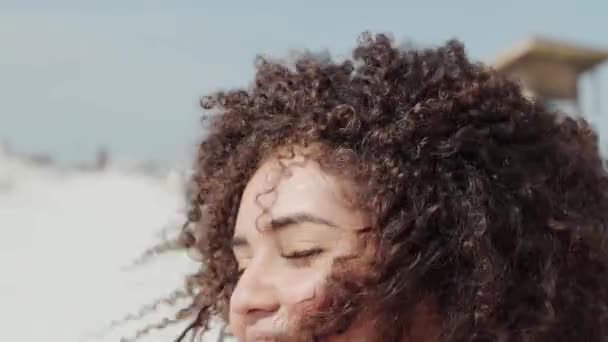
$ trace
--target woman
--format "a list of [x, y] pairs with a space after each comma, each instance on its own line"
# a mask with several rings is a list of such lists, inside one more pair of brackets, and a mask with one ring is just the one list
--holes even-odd
[[365, 35], [350, 59], [340, 63], [313, 55], [300, 56], [292, 69], [280, 63], [260, 59], [253, 87], [218, 93], [203, 100], [203, 108], [217, 112], [210, 117], [209, 134], [200, 145], [194, 174], [191, 222], [180, 238], [182, 245], [201, 254], [203, 267], [189, 279], [187, 289], [193, 297], [192, 305], [180, 313], [178, 318], [193, 317], [189, 330], [203, 330], [212, 316], [224, 317], [238, 341], [606, 341], [608, 337], [608, 259], [607, 255], [608, 181], [598, 152], [596, 136], [583, 121], [564, 119], [523, 97], [519, 87], [482, 65], [470, 63], [461, 44], [453, 41], [438, 49], [412, 50], [395, 47], [389, 37]]

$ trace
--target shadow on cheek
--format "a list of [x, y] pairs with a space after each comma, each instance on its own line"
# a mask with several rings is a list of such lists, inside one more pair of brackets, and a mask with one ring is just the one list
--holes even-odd
[[320, 294], [322, 285], [322, 281], [320, 279], [308, 278], [310, 279], [294, 280], [292, 284], [289, 288], [286, 295], [286, 303], [292, 305], [298, 305], [313, 302], [316, 297]]

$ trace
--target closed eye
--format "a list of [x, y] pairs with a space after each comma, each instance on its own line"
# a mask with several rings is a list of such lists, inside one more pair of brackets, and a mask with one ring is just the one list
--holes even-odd
[[324, 250], [320, 248], [314, 248], [312, 249], [304, 250], [291, 252], [291, 253], [281, 255], [283, 258], [288, 259], [298, 259], [309, 258], [317, 255], [322, 253]]
[[[324, 250], [320, 248], [313, 248], [311, 249], [303, 250], [291, 252], [292, 253], [282, 254], [281, 257], [286, 259], [294, 263], [297, 267], [307, 266], [312, 258], [316, 257], [324, 252]], [[246, 269], [242, 268], [237, 271], [236, 278], [237, 282], [239, 281]]]

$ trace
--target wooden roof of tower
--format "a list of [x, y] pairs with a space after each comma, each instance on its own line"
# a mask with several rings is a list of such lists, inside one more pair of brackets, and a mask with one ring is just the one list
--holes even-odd
[[593, 68], [608, 59], [608, 50], [586, 47], [571, 43], [539, 37], [532, 37], [501, 56], [495, 61], [494, 66], [496, 70], [520, 81], [527, 92], [536, 97], [575, 100], [578, 96], [578, 79], [581, 74]]

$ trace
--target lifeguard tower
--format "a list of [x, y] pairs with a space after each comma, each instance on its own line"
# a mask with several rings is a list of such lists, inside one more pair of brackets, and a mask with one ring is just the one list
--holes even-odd
[[[531, 37], [499, 57], [493, 65], [496, 70], [519, 82], [522, 86], [526, 95], [537, 101], [542, 101], [550, 107], [560, 109], [574, 116], [583, 116], [579, 100], [579, 80], [582, 75], [590, 71], [603, 62], [608, 59], [608, 50], [604, 50], [541, 37]], [[599, 108], [599, 94], [596, 89], [596, 100]]]

